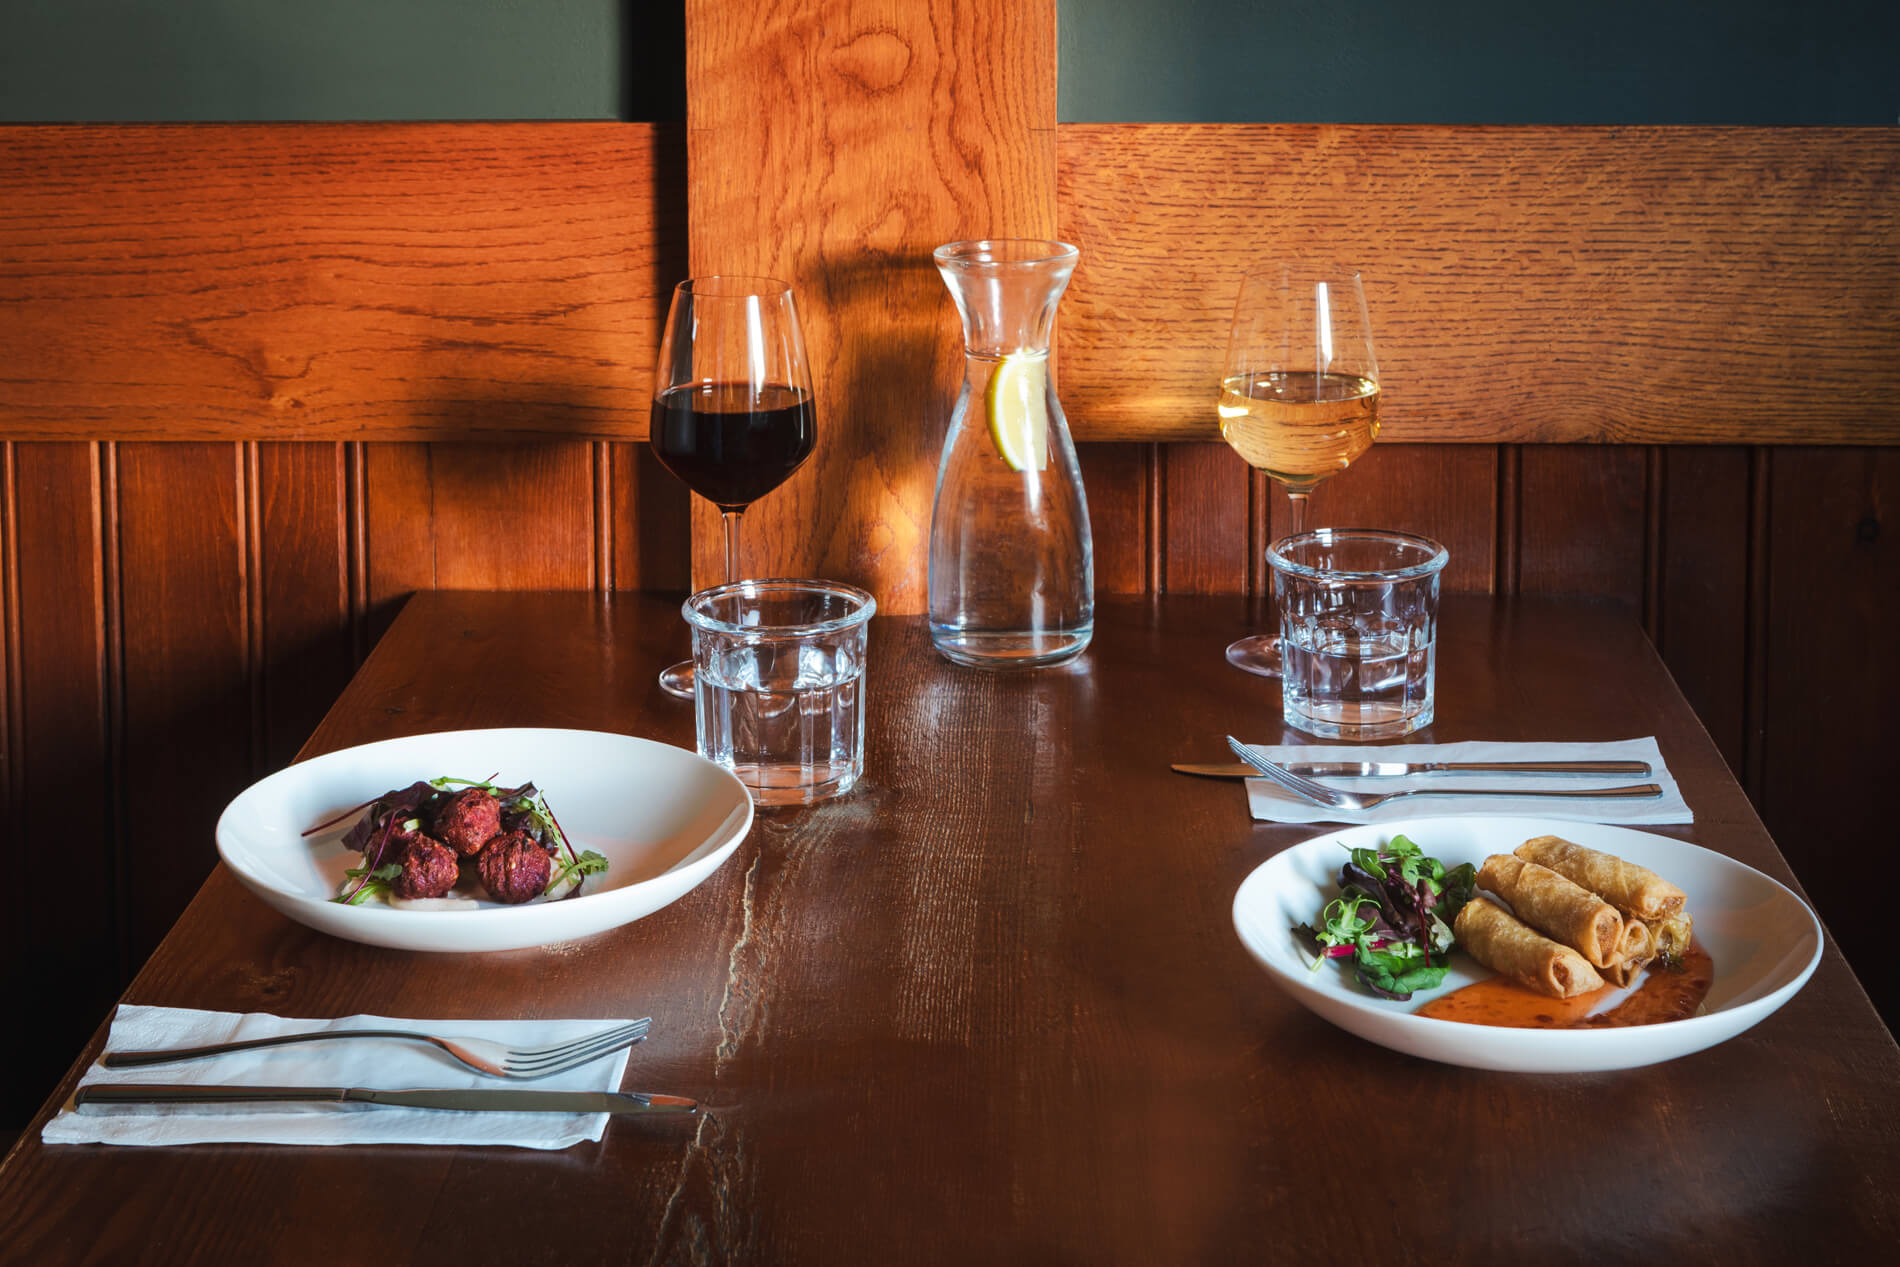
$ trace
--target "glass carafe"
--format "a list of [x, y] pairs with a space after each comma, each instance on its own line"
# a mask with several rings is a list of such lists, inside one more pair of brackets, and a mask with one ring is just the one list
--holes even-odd
[[1056, 393], [1051, 351], [1054, 314], [1080, 253], [1070, 244], [1037, 240], [987, 240], [947, 244], [933, 254], [962, 318], [966, 371], [946, 437], [933, 506], [929, 552], [929, 623], [933, 645], [952, 662], [987, 668], [1034, 667], [1062, 662], [1084, 651], [1093, 632], [1093, 561], [1088, 511], [1075, 451]]

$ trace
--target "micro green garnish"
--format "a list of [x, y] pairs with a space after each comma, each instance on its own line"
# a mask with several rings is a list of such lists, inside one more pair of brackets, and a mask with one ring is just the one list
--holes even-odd
[[400, 878], [403, 869], [401, 863], [391, 863], [373, 868], [367, 865], [346, 870], [346, 877], [361, 881], [351, 893], [331, 899], [341, 904], [358, 905], [372, 897], [385, 896], [391, 891], [396, 880]]
[[1469, 862], [1449, 870], [1401, 834], [1378, 849], [1353, 848], [1338, 877], [1342, 893], [1321, 910], [1318, 928], [1300, 924], [1292, 930], [1312, 954], [1315, 969], [1327, 959], [1353, 957], [1356, 978], [1375, 994], [1397, 1000], [1409, 999], [1414, 991], [1438, 986], [1448, 970], [1446, 958], [1455, 940], [1450, 923], [1475, 889], [1475, 869]]
[[571, 876], [577, 879], [586, 875], [604, 873], [608, 868], [608, 860], [598, 852], [585, 850], [559, 866], [550, 878], [546, 891], [551, 892]]

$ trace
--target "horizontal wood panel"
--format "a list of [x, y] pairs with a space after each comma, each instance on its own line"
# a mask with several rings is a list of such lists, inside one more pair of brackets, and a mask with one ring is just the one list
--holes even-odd
[[1063, 402], [1079, 439], [1214, 438], [1213, 400], [1240, 273], [1275, 256], [1331, 257], [1362, 267], [1387, 394], [1382, 419], [1389, 441], [1891, 444], [1900, 436], [1900, 132], [1893, 129], [1398, 127], [1070, 124], [1058, 131], [1061, 234], [1082, 249], [1060, 322]]
[[9, 364], [0, 374], [0, 432], [15, 438], [313, 439], [644, 438], [660, 320], [685, 261], [683, 146], [679, 128], [638, 124], [539, 123], [0, 127], [0, 342]]
[[[1084, 248], [1063, 312], [1064, 401], [1079, 439], [1212, 438], [1211, 398], [1239, 271], [1271, 254], [1325, 253], [1363, 263], [1388, 389], [1389, 440], [1712, 443], [1889, 443], [1900, 439], [1892, 347], [1900, 334], [1900, 141], [1890, 129], [1507, 128], [1068, 124], [1056, 133], [1061, 232]], [[668, 288], [686, 270], [684, 140], [666, 125], [537, 123], [0, 127], [0, 340], [16, 361], [0, 382], [0, 431], [15, 438], [322, 438], [643, 437], [647, 378]], [[838, 265], [827, 250], [822, 288], [880, 295], [924, 264], [896, 250], [870, 271]], [[926, 289], [903, 285], [919, 336], [954, 338]], [[855, 392], [875, 366], [861, 356], [839, 371]]]

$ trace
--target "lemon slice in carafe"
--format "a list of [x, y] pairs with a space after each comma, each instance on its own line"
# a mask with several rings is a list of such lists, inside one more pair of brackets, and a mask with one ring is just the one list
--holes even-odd
[[1012, 471], [1041, 471], [1047, 469], [1049, 421], [1047, 398], [1047, 354], [1005, 354], [995, 368], [985, 392], [984, 401], [990, 436], [997, 453]]

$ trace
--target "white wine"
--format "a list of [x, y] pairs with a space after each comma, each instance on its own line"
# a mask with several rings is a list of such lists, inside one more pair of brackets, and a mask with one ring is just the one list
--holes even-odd
[[1308, 492], [1321, 481], [1342, 471], [1370, 448], [1378, 434], [1379, 384], [1360, 375], [1306, 371], [1276, 371], [1225, 378], [1218, 408], [1223, 438], [1242, 458], [1297, 494]]

